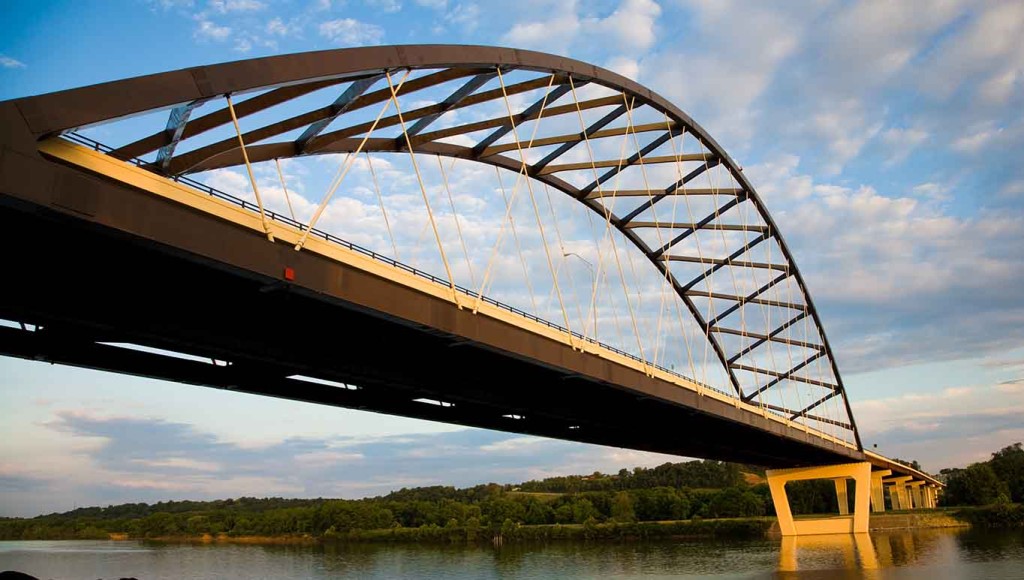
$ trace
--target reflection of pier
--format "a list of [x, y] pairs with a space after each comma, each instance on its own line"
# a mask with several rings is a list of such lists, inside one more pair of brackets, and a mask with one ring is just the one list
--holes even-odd
[[[946, 529], [912, 530], [885, 533], [829, 534], [802, 536], [784, 536], [781, 541], [778, 570], [786, 578], [786, 573], [813, 570], [824, 571], [847, 570], [877, 570], [911, 565], [939, 548], [943, 543], [955, 541], [958, 531]], [[878, 572], [861, 573], [867, 577], [878, 577]]]
[[803, 536], [794, 535], [782, 537], [778, 568], [780, 572], [795, 572], [801, 570], [800, 561], [805, 561], [805, 570], [807, 561], [820, 562], [825, 559], [831, 560], [837, 556], [842, 563], [841, 568], [848, 570], [875, 570], [879, 568], [879, 562], [870, 535], [865, 533], [847, 534], [840, 533]]

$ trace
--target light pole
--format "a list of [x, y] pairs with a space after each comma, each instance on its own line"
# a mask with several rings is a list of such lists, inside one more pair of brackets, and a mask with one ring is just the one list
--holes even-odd
[[592, 288], [591, 309], [593, 320], [593, 338], [596, 343], [597, 341], [597, 322], [596, 299], [596, 292], [597, 286], [596, 273], [592, 264], [590, 261], [575, 252], [563, 252], [563, 258], [571, 256], [575, 257], [582, 261], [588, 268], [590, 272], [592, 280]]

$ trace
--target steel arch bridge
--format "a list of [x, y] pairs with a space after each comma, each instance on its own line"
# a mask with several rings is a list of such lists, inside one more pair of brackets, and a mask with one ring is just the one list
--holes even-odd
[[[864, 451], [831, 347], [801, 274], [772, 217], [741, 169], [708, 133], [675, 105], [630, 79], [586, 63], [536, 52], [491, 47], [424, 45], [369, 47], [287, 55], [191, 68], [0, 103], [3, 128], [0, 185], [6, 245], [43, 232], [90, 251], [11, 251], [18, 268], [54, 285], [59, 280], [40, 261], [59, 261], [94, 284], [83, 303], [28, 282], [0, 294], [0, 317], [24, 324], [0, 335], [0, 350], [7, 354], [437, 420], [637, 448], [793, 467], [837, 457], [897, 465]], [[534, 198], [532, 183], [558, 190], [602, 219], [610, 240], [623, 240], [647, 260], [686, 311], [722, 368], [726, 383], [718, 390], [660, 365], [645, 349], [635, 320], [636, 350], [610, 346], [598, 340], [596, 306], [600, 274], [593, 275], [595, 325], [574, 328], [563, 304], [564, 325], [490, 299], [481, 286], [468, 288], [455, 279], [416, 159], [428, 155], [476, 162], [512, 173]], [[386, 376], [331, 359], [324, 351], [301, 361], [287, 344], [264, 339], [260, 356], [246, 342], [261, 327], [237, 316], [237, 333], [215, 344], [211, 329], [186, 329], [184, 309], [144, 331], [107, 300], [123, 305], [137, 297], [81, 268], [101, 250], [113, 254], [136, 237], [149, 253], [124, 250], [139, 274], [160, 280], [131, 290], [156, 296], [172, 285], [169, 275], [210, 276], [210, 286], [259, 281], [259, 295], [244, 304], [264, 309], [265, 298], [285, 294], [291, 309], [301, 300], [340, 300], [357, 314], [417, 329], [407, 346], [446, 357], [423, 340], [470, 348], [447, 351], [522, 373], [523, 381], [580, 383], [575, 396], [600, 398], [587, 385], [610, 386], [607, 405], [656, 405], [669, 423], [727, 430], [747, 443], [665, 443], [666, 427], [647, 439], [635, 432], [644, 419], [633, 419], [629, 436], [607, 424], [609, 409], [542, 409], [514, 396], [447, 391], [433, 375], [429, 386], [401, 368]], [[359, 154], [410, 155], [446, 276], [433, 276], [345, 241], [346, 232], [323, 232], [316, 223]], [[263, 202], [253, 168], [291, 158], [347, 153], [329, 190], [306, 220], [274, 211]], [[245, 167], [253, 196], [243, 201], [195, 180], [206, 172]], [[213, 368], [149, 353], [109, 350], [117, 340], [214, 358]], [[431, 407], [375, 398], [370, 391], [400, 384], [430, 398]], [[102, 143], [82, 133], [121, 123], [132, 135], [121, 144]], [[284, 371], [275, 388], [255, 384], [278, 362]], [[354, 383], [341, 389], [296, 379], [299, 374]], [[148, 129], [132, 120], [164, 110], [161, 126]], [[228, 282], [216, 277], [226, 270], [245, 272]], [[225, 317], [223, 304], [202, 316]], [[326, 307], [303, 304], [308, 316]], [[553, 292], [558, 293], [558, 271], [552, 270]], [[243, 358], [256, 370], [243, 374]], [[363, 350], [364, 366], [376, 355]], [[357, 278], [367, 286], [353, 291]]]

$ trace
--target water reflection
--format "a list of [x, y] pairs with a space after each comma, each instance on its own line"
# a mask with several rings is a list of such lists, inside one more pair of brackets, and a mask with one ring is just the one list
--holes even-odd
[[883, 577], [887, 578], [1021, 578], [1024, 567], [1024, 531], [937, 529], [848, 535], [738, 540], [716, 539], [680, 539], [675, 541], [511, 543], [496, 549], [489, 545], [345, 544], [296, 545], [152, 544], [129, 542], [0, 542], [0, 569], [22, 570], [41, 578], [114, 578], [128, 576], [151, 579], [208, 578], [323, 579], [345, 577], [365, 579], [430, 578], [476, 579], [549, 578], [568, 580], [599, 578], [709, 577], [756, 578], [775, 576], [785, 578]]
[[901, 576], [912, 569], [917, 574], [929, 569], [941, 571], [943, 577], [958, 570], [966, 573], [973, 563], [987, 563], [1013, 561], [1020, 562], [1024, 559], [1024, 533], [1017, 531], [989, 531], [958, 528], [890, 531], [867, 534], [847, 534], [786, 537], [781, 539], [778, 558], [778, 577], [793, 578], [827, 573], [832, 575], [868, 577], [886, 577]]

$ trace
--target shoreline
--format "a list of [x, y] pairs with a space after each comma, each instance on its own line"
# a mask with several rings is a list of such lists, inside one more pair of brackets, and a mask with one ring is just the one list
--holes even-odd
[[[415, 544], [475, 544], [536, 543], [566, 541], [632, 541], [698, 539], [760, 539], [781, 537], [776, 517], [759, 517], [632, 522], [598, 522], [592, 519], [582, 524], [550, 524], [534, 525], [516, 524], [507, 519], [501, 527], [486, 527], [474, 524], [441, 526], [401, 527], [336, 532], [332, 529], [323, 535], [308, 534], [274, 535], [183, 534], [156, 536], [133, 536], [125, 532], [107, 532], [67, 538], [39, 537], [18, 540], [61, 540], [139, 541], [161, 543], [264, 545], [320, 545], [368, 543]], [[990, 506], [888, 512], [870, 515], [869, 531], [881, 533], [908, 530], [954, 528], [1024, 528], [1024, 504], [997, 504]]]
[[[150, 538], [119, 537], [118, 540], [166, 543], [264, 545], [307, 545], [344, 543], [495, 544], [526, 542], [569, 541], [635, 541], [726, 538], [733, 539], [780, 538], [776, 517], [754, 517], [750, 518], [707, 519], [623, 523], [519, 525], [497, 530], [468, 530], [462, 526], [444, 527], [396, 528], [355, 531], [324, 536], [235, 536], [206, 534], [202, 536], [169, 536]], [[923, 529], [972, 528], [970, 521], [956, 517], [957, 511], [940, 509], [917, 512], [897, 512], [872, 515], [869, 532], [880, 532]]]

